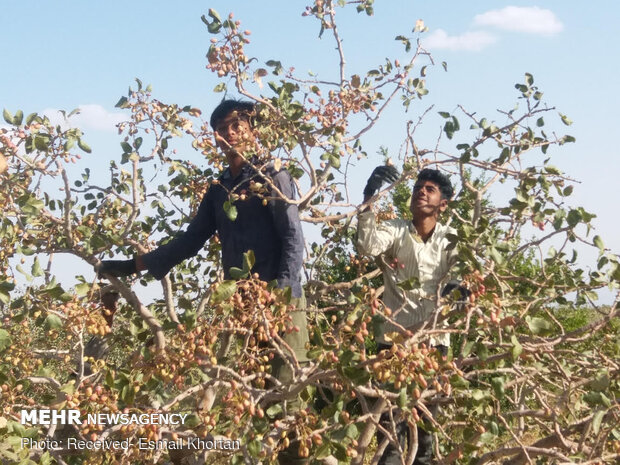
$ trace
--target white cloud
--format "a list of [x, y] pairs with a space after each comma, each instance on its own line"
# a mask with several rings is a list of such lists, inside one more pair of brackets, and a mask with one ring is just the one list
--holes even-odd
[[474, 24], [480, 26], [492, 26], [500, 29], [534, 34], [547, 35], [551, 35], [556, 34], [562, 31], [564, 27], [562, 23], [551, 10], [541, 8], [536, 6], [532, 7], [524, 7], [508, 6], [499, 10], [492, 10], [475, 16], [474, 20]]
[[58, 109], [46, 109], [41, 112], [48, 117], [53, 124], [59, 124], [63, 127], [77, 127], [83, 129], [92, 129], [104, 131], [116, 131], [116, 124], [128, 119], [127, 115], [117, 112], [108, 112], [103, 106], [96, 104], [84, 104], [79, 106], [79, 113], [73, 114], [67, 121]]
[[437, 29], [431, 33], [428, 37], [423, 40], [423, 45], [428, 48], [433, 49], [446, 49], [454, 51], [479, 51], [496, 42], [498, 38], [489, 33], [481, 31], [466, 32], [464, 34], [453, 36], [448, 35], [443, 29]]

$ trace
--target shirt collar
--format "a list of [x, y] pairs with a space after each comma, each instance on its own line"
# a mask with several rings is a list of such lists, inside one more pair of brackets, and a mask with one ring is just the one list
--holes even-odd
[[[423, 244], [425, 243], [421, 237], [418, 233], [415, 227], [412, 222], [409, 222], [409, 230], [412, 237], [416, 242]], [[436, 238], [438, 233], [443, 227], [438, 221], [433, 230], [426, 243], [431, 243]]]

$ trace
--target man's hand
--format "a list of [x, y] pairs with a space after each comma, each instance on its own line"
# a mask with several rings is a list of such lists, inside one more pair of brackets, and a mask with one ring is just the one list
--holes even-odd
[[380, 188], [383, 183], [393, 183], [399, 178], [399, 174], [397, 170], [394, 166], [383, 165], [376, 168], [375, 169], [369, 178], [363, 192], [364, 196], [364, 200], [366, 200], [374, 195]]
[[[471, 293], [471, 292], [457, 280], [451, 280], [446, 284], [441, 293], [441, 297], [458, 297], [456, 300], [457, 302], [466, 301]], [[453, 293], [458, 290], [458, 295]]]
[[94, 267], [99, 277], [111, 276], [112, 277], [122, 277], [134, 274], [138, 272], [135, 259], [129, 260], [106, 260], [102, 261]]

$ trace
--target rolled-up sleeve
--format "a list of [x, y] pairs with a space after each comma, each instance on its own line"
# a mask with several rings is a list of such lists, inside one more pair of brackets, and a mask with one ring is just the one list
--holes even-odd
[[213, 208], [209, 206], [209, 190], [203, 198], [197, 213], [190, 223], [186, 231], [177, 235], [170, 241], [154, 250], [142, 256], [143, 261], [149, 273], [157, 279], [161, 279], [168, 273], [170, 269], [184, 260], [196, 255], [215, 231], [215, 221]]
[[[293, 297], [301, 297], [300, 272], [303, 262], [304, 239], [297, 206], [280, 199], [271, 199], [270, 205], [276, 231], [281, 241], [282, 248], [277, 277], [279, 287], [291, 287]], [[273, 176], [273, 183], [283, 195], [290, 199], [295, 199], [295, 189], [291, 178], [287, 171], [283, 170]]]
[[385, 252], [393, 246], [395, 238], [395, 231], [393, 225], [388, 221], [382, 223], [377, 225], [374, 212], [369, 210], [358, 214], [357, 245], [359, 252], [365, 255], [373, 257], [377, 256]]

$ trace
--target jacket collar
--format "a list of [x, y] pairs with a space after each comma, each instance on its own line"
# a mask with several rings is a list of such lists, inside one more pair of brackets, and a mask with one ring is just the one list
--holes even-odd
[[[238, 177], [243, 176], [247, 176], [251, 174], [255, 173], [255, 171], [251, 165], [255, 166], [258, 159], [256, 156], [252, 156], [242, 167]], [[220, 176], [220, 180], [233, 180], [232, 174], [229, 167], [227, 167]]]

